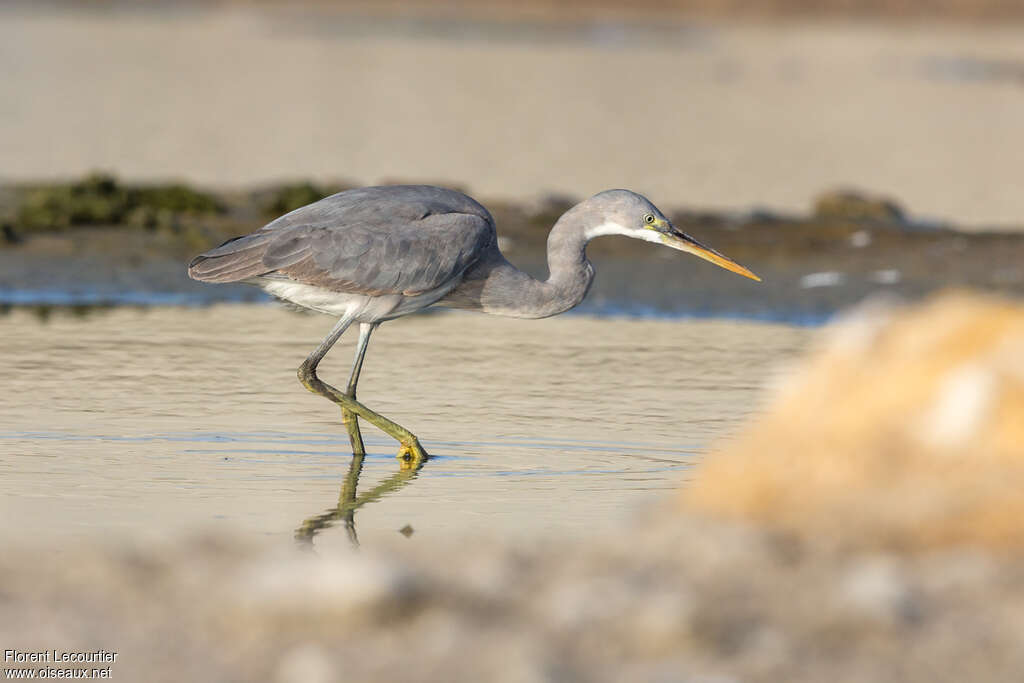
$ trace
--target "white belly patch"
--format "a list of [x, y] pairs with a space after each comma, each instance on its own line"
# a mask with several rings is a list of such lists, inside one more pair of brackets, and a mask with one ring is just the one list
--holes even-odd
[[371, 297], [365, 295], [337, 292], [327, 289], [295, 282], [290, 280], [265, 279], [260, 281], [260, 286], [271, 295], [299, 306], [320, 312], [338, 316], [353, 312], [353, 308], [357, 308]]
[[454, 284], [419, 294], [413, 295], [392, 294], [371, 296], [371, 295], [339, 292], [324, 288], [295, 282], [290, 279], [259, 279], [259, 285], [271, 295], [304, 308], [336, 316], [350, 315], [361, 322], [377, 322], [401, 316], [428, 307], [448, 293]]

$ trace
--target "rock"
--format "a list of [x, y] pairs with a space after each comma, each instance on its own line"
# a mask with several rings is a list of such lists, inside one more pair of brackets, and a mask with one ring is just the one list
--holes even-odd
[[281, 683], [331, 683], [339, 679], [335, 675], [335, 668], [322, 645], [307, 643], [295, 647], [283, 654], [277, 672], [277, 680]]
[[866, 306], [825, 332], [819, 350], [798, 369], [764, 416], [735, 441], [708, 455], [684, 495], [685, 507], [714, 515], [765, 524], [802, 535], [824, 535], [862, 546], [912, 548], [972, 544], [1001, 548], [1024, 545], [1024, 404], [1024, 305], [963, 294], [947, 295], [916, 307]]
[[271, 610], [285, 613], [310, 611], [341, 614], [354, 620], [366, 613], [388, 612], [391, 606], [415, 603], [414, 597], [419, 588], [414, 577], [397, 566], [384, 563], [378, 558], [364, 554], [330, 561], [304, 555], [294, 555], [274, 564], [262, 565], [240, 575], [235, 584], [236, 604], [247, 610]]
[[905, 223], [906, 219], [903, 209], [894, 201], [887, 198], [872, 196], [854, 190], [832, 190], [819, 195], [815, 200], [813, 210], [814, 219], [826, 220], [870, 221], [892, 223]]
[[842, 608], [869, 618], [883, 621], [912, 620], [918, 611], [897, 563], [883, 556], [859, 559], [840, 580], [838, 598]]

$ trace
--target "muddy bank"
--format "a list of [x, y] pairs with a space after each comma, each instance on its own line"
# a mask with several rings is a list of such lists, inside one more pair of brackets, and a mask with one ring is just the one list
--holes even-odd
[[[579, 312], [602, 314], [742, 317], [801, 323], [820, 323], [840, 308], [879, 292], [914, 299], [945, 287], [961, 286], [1013, 296], [1024, 294], [1024, 235], [1018, 232], [963, 231], [960, 226], [919, 219], [890, 198], [845, 191], [822, 192], [804, 214], [785, 215], [766, 212], [708, 212], [685, 207], [662, 206], [677, 226], [756, 271], [765, 281], [757, 285], [678, 253], [622, 238], [596, 240], [587, 251], [600, 274]], [[0, 190], [0, 216], [6, 239], [0, 247], [0, 304], [45, 306], [192, 303], [266, 300], [260, 290], [244, 286], [208, 286], [188, 280], [183, 266], [194, 255], [229, 238], [255, 229], [282, 213], [353, 184], [342, 180], [331, 183], [296, 182], [228, 192], [179, 184], [163, 185], [128, 183], [106, 175], [94, 175], [70, 183], [10, 185]], [[549, 228], [577, 198], [553, 196], [516, 201], [492, 200], [479, 196], [496, 218], [503, 249], [512, 261], [541, 278], [546, 276], [545, 241]]]

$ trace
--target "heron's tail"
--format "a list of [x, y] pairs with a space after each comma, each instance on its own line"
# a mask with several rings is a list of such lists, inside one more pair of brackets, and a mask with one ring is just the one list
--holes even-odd
[[195, 280], [218, 283], [236, 282], [258, 276], [273, 270], [263, 263], [263, 255], [271, 236], [265, 233], [255, 233], [229, 240], [221, 245], [194, 258], [190, 263], [188, 269], [189, 276]]

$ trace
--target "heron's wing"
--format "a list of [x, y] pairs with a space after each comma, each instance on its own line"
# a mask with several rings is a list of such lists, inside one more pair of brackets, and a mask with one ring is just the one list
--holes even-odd
[[232, 282], [258, 277], [278, 277], [344, 292], [372, 294], [417, 293], [434, 289], [453, 279], [475, 262], [495, 239], [493, 220], [485, 208], [462, 193], [430, 186], [391, 186], [364, 188], [342, 192], [286, 214], [252, 234], [236, 238], [195, 258], [189, 266], [189, 275], [196, 279], [215, 282]]
[[479, 216], [459, 213], [431, 214], [418, 220], [393, 223], [383, 228], [367, 223], [350, 224], [343, 227], [298, 226], [282, 229], [267, 246], [262, 255], [265, 276], [285, 277], [293, 281], [338, 291], [372, 295], [393, 294], [413, 295], [435, 289], [459, 276], [480, 257], [491, 242], [494, 234], [492, 226]]

